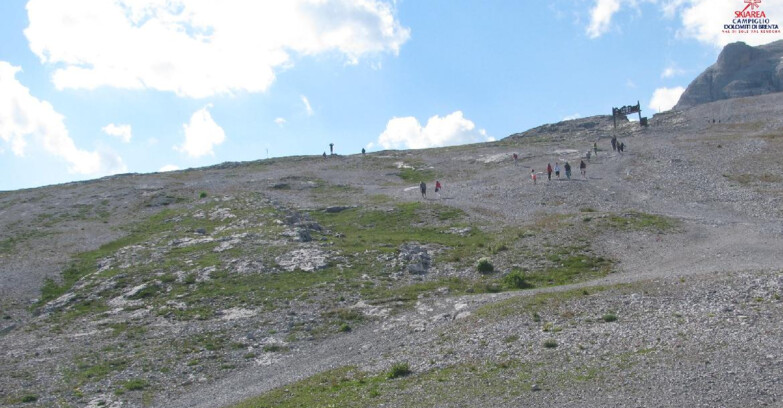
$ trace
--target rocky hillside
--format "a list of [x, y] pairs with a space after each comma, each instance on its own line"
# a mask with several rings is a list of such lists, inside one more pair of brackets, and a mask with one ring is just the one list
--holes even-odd
[[[289, 157], [159, 174], [129, 175], [0, 194], [0, 403], [5, 406], [119, 407], [484, 406], [675, 406], [692, 405], [738, 407], [780, 404], [783, 357], [783, 180], [779, 166], [783, 145], [783, 93], [718, 101], [655, 116], [647, 129], [623, 120], [615, 131], [608, 117], [595, 117], [542, 126], [492, 143], [410, 151], [386, 151], [366, 155]], [[623, 153], [612, 151], [609, 141], [614, 134], [627, 147]], [[561, 177], [545, 175], [547, 162], [561, 167]], [[417, 190], [420, 180], [429, 184], [426, 198]], [[562, 169], [566, 162], [574, 166], [569, 180]], [[584, 155], [596, 142], [599, 150], [588, 159]], [[434, 193], [434, 180], [441, 180], [444, 190]], [[581, 159], [588, 163], [584, 177], [578, 169]]]
[[678, 110], [709, 102], [726, 99], [759, 95], [783, 91], [783, 39], [768, 44], [755, 47], [749, 46], [742, 42], [738, 42], [726, 45], [720, 54], [716, 63], [709, 67], [690, 84], [680, 98], [674, 109]]

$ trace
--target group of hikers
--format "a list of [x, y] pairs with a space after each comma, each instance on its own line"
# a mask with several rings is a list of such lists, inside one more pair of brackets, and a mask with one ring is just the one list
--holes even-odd
[[[422, 197], [422, 198], [426, 198], [426, 194], [427, 188], [425, 181], [421, 181], [419, 186]], [[442, 190], [442, 186], [439, 180], [435, 180], [435, 190], [436, 196], [439, 200], [440, 196], [440, 191]]]
[[[553, 171], [558, 180], [561, 178], [561, 169], [559, 163], [555, 163], [555, 167], [552, 167], [551, 163], [548, 163], [546, 168], [547, 176], [548, 180], [551, 181]], [[563, 165], [564, 174], [567, 180], [571, 179], [572, 170], [571, 165], [567, 160]], [[580, 164], [579, 166], [582, 177], [586, 179], [586, 173], [587, 165], [584, 160], [580, 160]], [[537, 175], [535, 169], [531, 169], [531, 178], [534, 184], [537, 184]]]
[[[550, 162], [549, 164], [548, 162], [546, 170], [548, 180], [551, 181], [553, 171], [558, 179], [560, 179], [560, 171], [561, 169], [559, 163], [555, 163], [553, 168]], [[625, 145], [624, 142], [618, 142], [616, 135], [611, 138], [612, 151], [623, 153]], [[599, 149], [598, 148], [597, 141], [593, 145], [592, 151], [588, 150], [585, 155], [588, 162], [594, 153], [597, 157]], [[579, 167], [582, 178], [586, 179], [587, 164], [584, 160], [580, 159]], [[566, 179], [571, 180], [571, 165], [567, 160], [563, 167], [564, 167]], [[537, 184], [537, 175], [534, 169], [531, 169], [531, 177], [533, 184]], [[518, 154], [513, 152], [512, 157], [516, 166], [518, 162]]]

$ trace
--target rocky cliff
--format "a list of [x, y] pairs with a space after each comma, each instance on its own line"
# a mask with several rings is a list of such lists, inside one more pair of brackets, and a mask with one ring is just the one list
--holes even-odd
[[689, 85], [674, 108], [678, 110], [693, 106], [718, 100], [766, 94], [783, 91], [783, 39], [767, 44], [756, 47], [752, 47], [742, 42], [728, 44], [721, 52], [716, 63], [709, 67]]

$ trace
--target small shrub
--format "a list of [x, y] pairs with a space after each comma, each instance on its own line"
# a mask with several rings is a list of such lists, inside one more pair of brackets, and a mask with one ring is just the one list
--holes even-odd
[[524, 273], [520, 271], [513, 271], [505, 276], [503, 280], [506, 286], [512, 289], [524, 289], [531, 288], [534, 286], [526, 281]]
[[265, 352], [276, 352], [287, 351], [288, 349], [287, 347], [279, 344], [271, 343], [273, 344], [270, 344], [264, 345], [263, 350]]
[[206, 193], [208, 192], [202, 191], [201, 191], [199, 195], [199, 198], [206, 198], [208, 194]]
[[533, 321], [536, 322], [540, 322], [541, 320], [541, 319], [540, 315], [536, 312], [534, 312], [532, 316]]
[[483, 273], [490, 273], [494, 271], [494, 267], [493, 265], [488, 258], [483, 257], [478, 260], [477, 264], [477, 268], [478, 272]]
[[244, 354], [243, 358], [248, 359], [252, 359], [256, 357], [256, 354], [252, 352], [247, 352], [249, 353]]
[[352, 330], [351, 326], [346, 323], [342, 323], [338, 330], [341, 332], [351, 332]]
[[607, 313], [602, 316], [603, 321], [606, 322], [613, 322], [617, 320], [617, 316], [615, 314], [611, 313]]
[[520, 336], [516, 335], [511, 335], [506, 337], [505, 337], [503, 341], [506, 343], [512, 343], [518, 340]]
[[554, 348], [558, 347], [558, 344], [556, 340], [554, 339], [548, 339], [543, 342], [543, 346], [546, 348]]
[[409, 364], [406, 362], [402, 362], [398, 363], [395, 363], [391, 368], [387, 374], [387, 379], [393, 379], [406, 376], [412, 373]]
[[26, 403], [32, 402], [36, 402], [38, 398], [36, 395], [29, 394], [24, 396], [20, 399], [21, 402]]

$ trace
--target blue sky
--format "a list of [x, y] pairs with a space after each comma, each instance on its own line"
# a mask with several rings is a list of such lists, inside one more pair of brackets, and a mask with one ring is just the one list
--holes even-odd
[[[757, 45], [783, 38], [780, 33], [751, 34], [721, 33], [737, 11], [750, 6], [745, 0], [552, 0], [547, 2], [440, 0], [251, 0], [215, 1], [201, 0], [5, 0], [0, 2], [0, 191], [25, 188], [129, 172], [151, 172], [290, 155], [320, 155], [333, 143], [337, 154], [354, 154], [362, 150], [421, 148], [494, 140], [546, 123], [611, 112], [611, 107], [641, 102], [644, 116], [671, 108], [689, 81], [714, 62], [722, 46], [735, 40]], [[783, 0], [764, 0], [753, 5], [775, 24], [783, 24]]]

